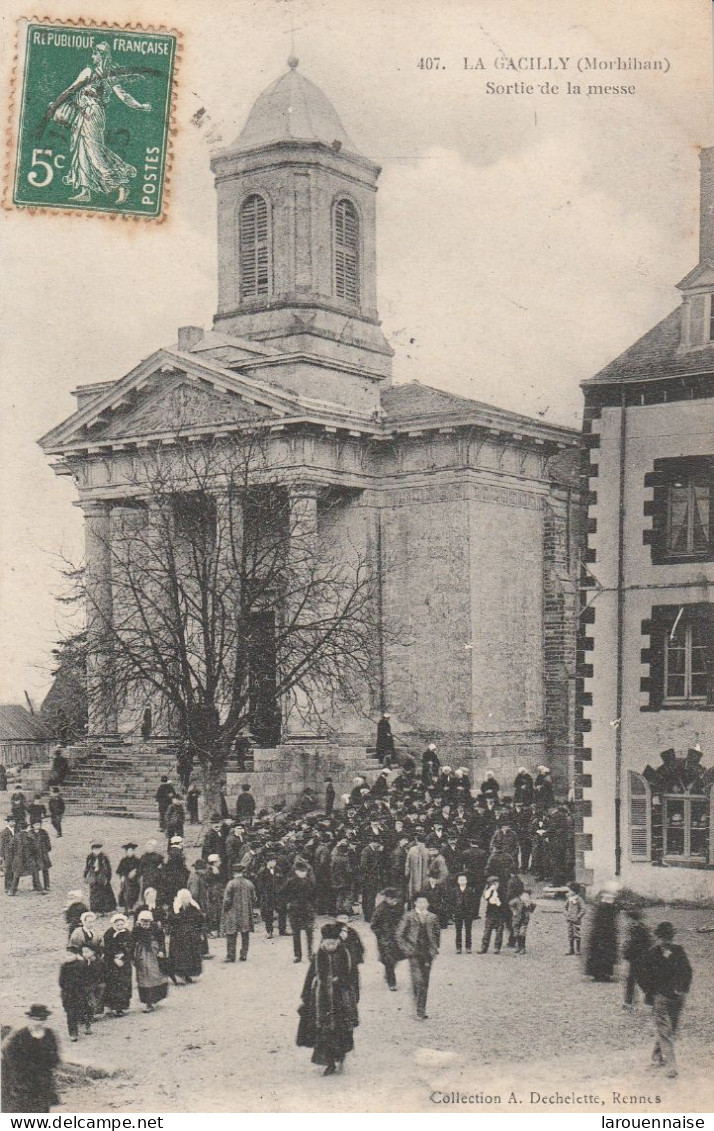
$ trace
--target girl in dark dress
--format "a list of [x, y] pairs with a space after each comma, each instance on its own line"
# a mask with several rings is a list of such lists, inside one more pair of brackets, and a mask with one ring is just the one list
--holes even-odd
[[183, 978], [186, 983], [191, 983], [194, 977], [198, 977], [202, 973], [203, 934], [205, 927], [205, 916], [191, 895], [190, 891], [185, 888], [178, 891], [173, 903], [173, 908], [168, 918], [169, 940], [169, 961], [172, 974]]
[[132, 994], [132, 939], [128, 929], [128, 923], [125, 916], [118, 914], [112, 917], [111, 925], [104, 935], [104, 961], [106, 984], [104, 1000], [105, 1008], [121, 1017], [129, 1008]]
[[144, 1012], [152, 1012], [158, 1002], [166, 998], [168, 991], [168, 980], [161, 968], [161, 963], [165, 956], [165, 941], [163, 931], [153, 920], [152, 913], [146, 909], [138, 913], [135, 929], [132, 938], [133, 945], [132, 958], [136, 971], [137, 987], [140, 1000], [144, 1005]]
[[321, 928], [322, 941], [309, 966], [303, 989], [297, 1040], [298, 1046], [313, 1048], [312, 1063], [325, 1066], [323, 1076], [331, 1075], [342, 1068], [346, 1054], [354, 1048], [353, 1031], [358, 1024], [358, 1015], [351, 978], [351, 961], [349, 952], [340, 937], [341, 923], [328, 923]]

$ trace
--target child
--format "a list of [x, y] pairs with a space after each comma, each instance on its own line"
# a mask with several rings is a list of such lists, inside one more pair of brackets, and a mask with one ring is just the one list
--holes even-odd
[[653, 941], [649, 930], [642, 920], [642, 914], [638, 909], [632, 908], [626, 911], [629, 922], [629, 934], [623, 950], [623, 955], [629, 962], [623, 1007], [627, 1010], [633, 1010], [635, 995], [635, 987], [643, 981], [648, 952], [653, 945]]
[[72, 1042], [76, 1042], [78, 1038], [78, 1027], [80, 1022], [84, 1024], [86, 1033], [90, 1033], [93, 1016], [93, 1001], [91, 995], [91, 974], [88, 964], [82, 956], [82, 946], [78, 943], [68, 945], [66, 957], [60, 965], [59, 978], [62, 1005], [66, 1014], [68, 1031]]
[[495, 929], [494, 953], [499, 953], [501, 949], [505, 922], [501, 900], [498, 892], [499, 882], [498, 876], [492, 875], [488, 878], [483, 894], [483, 899], [486, 910], [484, 929], [481, 946], [479, 953], [486, 953], [489, 948], [491, 936]]
[[571, 955], [575, 954], [580, 955], [581, 951], [581, 924], [586, 912], [586, 907], [581, 894], [581, 885], [576, 882], [571, 882], [568, 887], [570, 893], [566, 900], [564, 909], [568, 932], [569, 950], [566, 954]]
[[58, 838], [62, 838], [62, 820], [65, 810], [65, 803], [58, 786], [50, 787], [49, 801], [48, 801], [51, 823], [56, 832]]
[[512, 929], [516, 943], [516, 952], [520, 954], [526, 954], [526, 941], [527, 931], [531, 915], [536, 908], [536, 904], [532, 901], [530, 892], [526, 889], [510, 901], [510, 906], [512, 918]]

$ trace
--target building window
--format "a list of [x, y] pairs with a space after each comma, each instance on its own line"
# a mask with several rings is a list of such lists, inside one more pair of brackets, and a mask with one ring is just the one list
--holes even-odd
[[663, 795], [662, 800], [663, 854], [664, 858], [709, 862], [710, 803], [707, 797]]
[[334, 282], [334, 292], [336, 296], [356, 304], [359, 300], [359, 219], [354, 205], [348, 200], [343, 199], [337, 202], [334, 209], [333, 226]]
[[241, 300], [269, 295], [271, 287], [271, 268], [270, 225], [267, 201], [257, 193], [248, 197], [241, 205], [239, 219], [239, 260], [240, 294]]
[[714, 707], [713, 683], [714, 659], [714, 604], [697, 603], [690, 605], [656, 606], [651, 612], [649, 662], [650, 709], [670, 708], [707, 710]]
[[710, 457], [696, 457], [689, 459], [655, 461], [652, 546], [652, 560], [656, 565], [672, 562], [701, 561], [714, 559], [714, 517], [712, 505], [712, 496], [714, 492], [714, 459]]

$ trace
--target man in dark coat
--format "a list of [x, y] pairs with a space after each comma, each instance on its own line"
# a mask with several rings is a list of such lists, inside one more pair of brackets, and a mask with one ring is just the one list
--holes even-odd
[[533, 791], [534, 787], [533, 779], [525, 767], [520, 767], [518, 772], [514, 780], [514, 789], [513, 798], [514, 804], [519, 803], [527, 805], [532, 805], [534, 793]]
[[180, 795], [175, 794], [171, 800], [164, 817], [167, 840], [170, 842], [172, 838], [177, 836], [184, 837], [185, 817], [185, 809]]
[[36, 854], [39, 861], [44, 891], [50, 891], [50, 869], [52, 865], [50, 857], [52, 847], [49, 835], [43, 826], [42, 819], [38, 819], [33, 822], [30, 835], [34, 838], [36, 846]]
[[33, 889], [44, 894], [40, 879], [41, 859], [37, 840], [24, 824], [16, 826], [12, 855], [12, 885], [10, 894], [14, 896], [17, 892], [20, 879], [27, 875], [31, 875]]
[[210, 855], [217, 854], [220, 856], [223, 874], [225, 879], [228, 880], [228, 871], [226, 847], [225, 841], [222, 832], [222, 820], [219, 813], [213, 812], [211, 819], [211, 826], [207, 831], [204, 837], [201, 854], [203, 859], [207, 860]]
[[450, 911], [450, 902], [448, 888], [448, 879], [441, 878], [438, 869], [430, 869], [426, 881], [418, 896], [426, 898], [429, 911], [436, 916], [442, 929], [447, 928]]
[[12, 892], [13, 880], [13, 863], [14, 845], [16, 833], [15, 828], [15, 818], [11, 813], [6, 818], [5, 825], [0, 834], [0, 852], [4, 874], [4, 885], [6, 893], [10, 894]]
[[395, 756], [395, 750], [394, 739], [391, 731], [390, 714], [384, 713], [378, 722], [377, 728], [376, 754], [378, 759], [383, 765], [393, 760]]
[[235, 811], [236, 822], [251, 827], [256, 809], [256, 804], [255, 799], [251, 791], [249, 783], [243, 783], [241, 790], [236, 800]]
[[325, 779], [325, 815], [330, 818], [333, 812], [336, 793], [334, 787], [331, 776]]
[[396, 888], [387, 888], [382, 893], [382, 897], [373, 914], [371, 926], [377, 940], [379, 956], [385, 971], [385, 979], [390, 990], [396, 992], [397, 988], [395, 968], [403, 956], [397, 942], [397, 930], [404, 913], [404, 903], [403, 892]]
[[623, 949], [623, 957], [627, 959], [629, 964], [625, 990], [624, 1003], [625, 1008], [633, 1009], [636, 986], [642, 983], [644, 976], [643, 971], [646, 965], [646, 958], [653, 943], [651, 935], [649, 930], [642, 920], [642, 912], [636, 908], [629, 908], [626, 913], [629, 923], [629, 934]]
[[51, 767], [49, 784], [61, 786], [69, 773], [70, 765], [62, 747], [58, 746], [54, 752]]
[[465, 927], [465, 946], [467, 955], [472, 953], [472, 926], [474, 919], [478, 917], [478, 913], [480, 906], [480, 896], [469, 883], [467, 874], [463, 872], [457, 876], [449, 892], [450, 911], [454, 918], [456, 953], [461, 955], [464, 929]]
[[314, 852], [313, 867], [316, 883], [316, 907], [318, 914], [334, 914], [334, 896], [332, 888], [331, 863], [331, 852], [329, 846], [320, 835]]
[[376, 897], [382, 885], [382, 848], [377, 838], [372, 836], [363, 850], [360, 858], [361, 900], [362, 912], [366, 921], [370, 921], [374, 911]]
[[168, 808], [175, 793], [174, 787], [170, 782], [168, 776], [164, 775], [161, 778], [161, 782], [156, 792], [155, 799], [158, 807], [159, 823], [160, 830], [165, 831], [165, 815]]
[[538, 770], [534, 784], [534, 803], [536, 810], [541, 812], [552, 808], [555, 802], [554, 789], [549, 768], [541, 766]]
[[[259, 870], [256, 876], [256, 886], [259, 910], [266, 930], [267, 937], [272, 939], [274, 930], [274, 919], [276, 911], [276, 899], [279, 886], [281, 882], [277, 872], [277, 862], [276, 855], [273, 851], [267, 855], [264, 867]], [[283, 922], [283, 929], [281, 933], [285, 934], [285, 926]]]
[[139, 859], [138, 869], [140, 882], [141, 895], [149, 888], [159, 891], [161, 880], [161, 874], [164, 864], [164, 857], [157, 851], [158, 845], [157, 840], [151, 839], [145, 843], [145, 850]]
[[415, 908], [404, 915], [397, 929], [397, 942], [402, 952], [409, 960], [413, 994], [415, 999], [417, 1018], [421, 1020], [427, 1020], [426, 1006], [432, 962], [439, 954], [440, 930], [437, 917], [429, 912], [427, 900], [422, 896], [418, 896], [415, 903]]
[[644, 981], [646, 993], [653, 1004], [653, 1016], [657, 1035], [652, 1055], [652, 1065], [665, 1067], [667, 1077], [677, 1077], [677, 1070], [674, 1043], [684, 1003], [692, 982], [693, 972], [684, 948], [673, 942], [675, 934], [674, 926], [666, 921], [660, 923], [655, 929], [656, 944], [649, 951], [644, 964]]
[[58, 786], [51, 786], [50, 790], [48, 802], [51, 823], [56, 832], [58, 838], [62, 838], [62, 821], [65, 811], [65, 803]]
[[308, 865], [302, 861], [297, 860], [284, 888], [284, 892], [293, 939], [294, 961], [298, 964], [302, 959], [301, 933], [305, 935], [308, 958], [312, 958], [315, 920], [315, 884], [308, 874]]
[[27, 1012], [28, 1025], [11, 1033], [2, 1046], [2, 1112], [7, 1113], [49, 1113], [51, 1108], [59, 1102], [54, 1081], [54, 1072], [60, 1062], [58, 1044], [54, 1033], [45, 1023], [52, 1012], [43, 1005], [34, 1003]]
[[472, 839], [467, 849], [462, 854], [462, 868], [467, 877], [470, 888], [474, 891], [476, 898], [476, 907], [474, 919], [480, 919], [480, 906], [481, 894], [485, 885], [487, 853], [479, 845], [476, 839]]
[[499, 796], [500, 786], [493, 771], [487, 771], [485, 778], [481, 783], [480, 792], [486, 798], [491, 797], [497, 800]]
[[533, 810], [529, 805], [516, 800], [514, 807], [512, 818], [514, 830], [518, 841], [519, 863], [519, 871], [524, 872], [529, 871], [531, 852], [531, 837], [530, 828], [533, 818]]
[[422, 755], [422, 784], [425, 788], [429, 788], [438, 778], [440, 767], [440, 762], [436, 750], [436, 744], [430, 743]]

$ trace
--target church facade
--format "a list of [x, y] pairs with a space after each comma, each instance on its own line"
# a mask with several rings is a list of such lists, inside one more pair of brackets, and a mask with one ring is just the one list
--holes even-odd
[[[467, 766], [478, 780], [488, 768], [507, 786], [521, 765], [552, 764], [564, 793], [574, 741], [578, 548], [582, 528], [578, 433], [415, 382], [398, 385], [391, 380], [392, 351], [383, 333], [377, 311], [376, 214], [378, 166], [359, 153], [330, 102], [290, 59], [287, 72], [258, 98], [238, 139], [212, 159], [218, 202], [218, 309], [211, 330], [182, 326], [174, 343], [159, 349], [119, 380], [79, 387], [76, 412], [40, 441], [57, 473], [74, 477], [85, 519], [87, 576], [95, 606], [110, 618], [116, 601], [109, 548], [141, 500], [135, 473], [142, 453], [156, 446], [203, 445], [258, 427], [266, 435], [273, 467], [281, 469], [289, 502], [330, 545], [359, 545], [366, 561], [390, 563], [379, 605], [382, 623], [408, 625], [409, 647], [383, 650], [380, 689], [361, 713], [334, 717], [328, 730], [333, 743], [373, 745], [376, 719], [389, 710], [395, 736], [415, 751], [435, 740], [444, 763]], [[90, 704], [91, 737], [133, 733], [141, 722], [135, 705], [117, 706], [110, 697]], [[278, 725], [258, 740], [271, 746], [305, 736], [282, 704], [275, 704]]]

